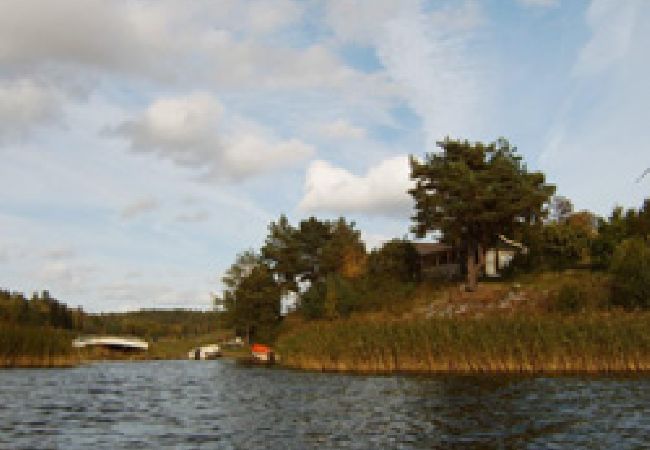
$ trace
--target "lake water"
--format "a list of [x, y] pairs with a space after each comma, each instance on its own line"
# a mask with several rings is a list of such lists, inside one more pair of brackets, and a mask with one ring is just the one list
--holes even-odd
[[21, 370], [0, 370], [0, 449], [116, 449], [121, 448], [310, 449], [551, 448], [608, 448], [615, 449], [650, 448], [650, 378], [565, 378], [357, 376], [297, 372], [278, 369], [240, 367], [228, 360], [210, 361], [163, 361], [128, 363], [100, 363], [73, 369]]

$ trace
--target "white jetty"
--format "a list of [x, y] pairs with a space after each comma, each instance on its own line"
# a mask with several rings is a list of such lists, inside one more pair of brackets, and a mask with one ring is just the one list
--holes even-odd
[[105, 347], [118, 350], [131, 350], [144, 351], [148, 350], [149, 344], [143, 340], [135, 338], [129, 338], [110, 336], [92, 336], [88, 337], [80, 337], [74, 340], [72, 344], [74, 348], [82, 348], [96, 346], [101, 347]]

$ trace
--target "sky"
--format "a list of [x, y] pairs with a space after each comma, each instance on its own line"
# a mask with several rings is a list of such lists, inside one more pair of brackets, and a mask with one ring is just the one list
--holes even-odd
[[576, 207], [607, 215], [615, 205], [637, 208], [650, 193], [650, 177], [634, 182], [650, 163], [650, 82], [650, 2], [645, 0], [330, 0], [202, 0], [55, 0], [5, 0], [0, 3], [0, 287], [27, 292], [45, 289], [64, 302], [91, 312], [160, 308], [211, 308], [210, 294], [221, 291], [220, 278], [239, 252], [262, 245], [269, 223], [285, 213], [293, 223], [312, 215], [325, 219], [343, 216], [356, 222], [369, 248], [408, 234], [410, 213], [408, 155], [420, 156], [435, 150], [435, 142], [446, 136], [488, 142], [502, 136], [518, 147], [530, 170], [541, 170]]

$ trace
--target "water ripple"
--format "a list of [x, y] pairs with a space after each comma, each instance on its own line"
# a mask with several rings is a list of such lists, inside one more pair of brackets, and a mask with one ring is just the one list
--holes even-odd
[[103, 363], [73, 369], [0, 371], [0, 448], [15, 449], [132, 449], [136, 448], [317, 449], [544, 448], [609, 448], [626, 449], [650, 447], [650, 379], [640, 378], [618, 379], [611, 378], [431, 377], [380, 377], [337, 375], [238, 367], [229, 361], [159, 361], [142, 363]]

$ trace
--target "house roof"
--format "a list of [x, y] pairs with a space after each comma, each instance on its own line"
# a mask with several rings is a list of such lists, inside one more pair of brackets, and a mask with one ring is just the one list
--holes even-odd
[[[451, 245], [443, 243], [425, 242], [412, 242], [418, 254], [421, 256], [438, 253], [443, 253], [453, 249]], [[524, 253], [528, 250], [526, 246], [516, 241], [509, 239], [502, 235], [498, 235], [499, 241], [497, 245], [515, 248]]]
[[499, 238], [502, 243], [518, 249], [524, 253], [528, 250], [526, 246], [519, 242], [509, 239], [502, 235], [498, 235]]
[[452, 246], [442, 243], [428, 243], [422, 242], [420, 243], [413, 243], [414, 246], [417, 252], [420, 256], [424, 256], [430, 254], [448, 252], [446, 251], [452, 250]]

